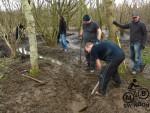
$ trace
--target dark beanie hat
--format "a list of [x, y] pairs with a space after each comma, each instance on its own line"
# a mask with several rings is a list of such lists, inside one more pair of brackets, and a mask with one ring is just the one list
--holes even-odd
[[133, 11], [132, 16], [133, 17], [139, 16], [139, 12], [135, 11]]
[[83, 16], [83, 21], [90, 21], [90, 19], [91, 19], [89, 15], [88, 16], [87, 14]]

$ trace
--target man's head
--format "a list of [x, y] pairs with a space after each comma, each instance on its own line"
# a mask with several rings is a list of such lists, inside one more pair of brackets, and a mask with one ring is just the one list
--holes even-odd
[[60, 21], [64, 21], [65, 20], [63, 16], [61, 14], [60, 16]]
[[138, 13], [137, 12], [133, 12], [132, 17], [132, 19], [134, 22], [138, 22], [140, 19], [140, 17]]
[[26, 27], [24, 25], [20, 23], [19, 26], [20, 29], [24, 29]]
[[93, 42], [92, 41], [88, 41], [87, 43], [86, 41], [85, 47], [86, 48], [84, 48], [86, 52], [90, 53], [92, 49], [93, 45]]
[[83, 16], [83, 24], [87, 24], [91, 23], [91, 17], [90, 16], [86, 14], [86, 15]]

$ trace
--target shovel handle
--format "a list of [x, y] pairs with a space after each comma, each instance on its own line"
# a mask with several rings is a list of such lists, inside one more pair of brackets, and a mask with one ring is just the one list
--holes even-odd
[[96, 89], [97, 89], [99, 85], [99, 81], [98, 81], [91, 93], [92, 96], [96, 91]]

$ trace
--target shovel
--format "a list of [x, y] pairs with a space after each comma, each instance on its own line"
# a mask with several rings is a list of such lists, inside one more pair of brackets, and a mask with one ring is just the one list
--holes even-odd
[[99, 81], [98, 81], [93, 89], [91, 93], [91, 95], [94, 95], [99, 85]]
[[[117, 42], [120, 48], [122, 48], [121, 45], [118, 34], [118, 32], [114, 33], [116, 34]], [[125, 59], [123, 62], [125, 70], [127, 69], [126, 63]]]
[[80, 44], [80, 51], [79, 64], [83, 63], [82, 62], [82, 45], [83, 39], [82, 37]]

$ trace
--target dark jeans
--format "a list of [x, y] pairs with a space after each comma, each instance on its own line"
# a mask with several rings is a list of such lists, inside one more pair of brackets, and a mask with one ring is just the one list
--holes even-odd
[[99, 83], [100, 92], [103, 92], [105, 95], [107, 87], [107, 86], [111, 78], [114, 79], [112, 80], [118, 84], [121, 84], [121, 80], [118, 73], [118, 68], [119, 66], [125, 58], [125, 56], [123, 55], [121, 56], [119, 56], [119, 58], [113, 60], [109, 63], [107, 64], [104, 70], [102, 70], [101, 74], [100, 72], [100, 77], [99, 81], [100, 85]]
[[141, 52], [141, 43], [137, 42], [135, 43], [131, 43], [130, 46], [130, 57], [134, 64], [133, 69], [134, 70], [136, 71], [140, 71], [141, 63], [142, 65]]

